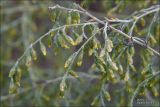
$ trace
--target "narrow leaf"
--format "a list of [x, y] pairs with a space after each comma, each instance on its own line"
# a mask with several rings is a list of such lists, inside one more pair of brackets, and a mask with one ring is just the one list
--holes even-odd
[[46, 56], [47, 53], [45, 45], [40, 41], [39, 44], [40, 42], [40, 48], [44, 56]]
[[22, 69], [18, 68], [17, 69], [15, 80], [16, 85], [20, 86], [20, 82], [21, 78], [22, 75], [21, 70]]
[[72, 62], [74, 58], [75, 54], [76, 53], [73, 54], [69, 57], [65, 63], [64, 68], [67, 68]]
[[33, 47], [31, 49], [31, 54], [34, 60], [37, 60], [37, 54]]
[[97, 105], [99, 102], [99, 97], [97, 95], [93, 100], [91, 104], [93, 107], [93, 105]]
[[104, 96], [107, 101], [111, 101], [111, 97], [108, 91], [105, 91], [104, 94]]
[[83, 48], [82, 50], [79, 54], [77, 61], [77, 66], [81, 66], [82, 65], [83, 55]]
[[14, 81], [12, 77], [11, 80], [9, 87], [9, 94], [12, 94], [17, 92], [17, 87], [14, 83]]
[[32, 62], [32, 58], [29, 52], [27, 55], [26, 53], [26, 66], [29, 67], [30, 66]]
[[70, 75], [76, 78], [79, 77], [77, 73], [72, 70], [70, 70], [69, 73]]

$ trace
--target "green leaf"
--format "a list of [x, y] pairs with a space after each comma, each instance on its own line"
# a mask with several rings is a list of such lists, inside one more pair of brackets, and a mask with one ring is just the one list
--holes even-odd
[[124, 81], [126, 81], [126, 83], [129, 79], [129, 72], [128, 70], [125, 74]]
[[136, 67], [135, 69], [134, 65], [129, 65], [132, 71], [136, 72]]
[[63, 97], [64, 97], [65, 90], [67, 87], [66, 83], [64, 78], [63, 78], [60, 84], [60, 96]]
[[81, 66], [83, 61], [83, 51], [84, 53], [83, 48], [79, 54], [77, 61], [77, 66]]
[[129, 49], [129, 52], [131, 56], [133, 56], [135, 52], [134, 47], [135, 46], [131, 46]]
[[68, 36], [65, 32], [65, 28], [63, 28], [63, 30], [59, 32], [58, 41], [61, 46], [62, 47], [66, 49], [69, 49], [70, 48], [67, 43], [67, 42], [71, 44], [74, 44], [74, 42], [72, 38]]
[[129, 48], [127, 51], [127, 63], [130, 65], [134, 64], [133, 63], [133, 58], [132, 57], [134, 56], [129, 53]]
[[72, 62], [75, 56], [75, 53], [71, 55], [67, 60], [64, 65], [64, 68], [70, 67], [69, 66]]
[[53, 22], [57, 21], [56, 20], [57, 15], [55, 11], [53, 11], [50, 16], [51, 17], [51, 21]]
[[48, 47], [51, 48], [52, 44], [52, 37], [48, 37], [47, 39]]
[[74, 41], [71, 37], [67, 35], [65, 29], [67, 28], [64, 27], [61, 35], [62, 35], [63, 38], [69, 43], [74, 46], [75, 45]]
[[77, 73], [72, 70], [69, 70], [69, 74], [74, 77], [76, 78], [79, 77]]
[[37, 54], [33, 47], [31, 49], [31, 54], [34, 60], [37, 60]]
[[96, 96], [93, 100], [91, 104], [92, 106], [97, 105], [98, 105], [99, 101], [99, 96]]
[[65, 98], [64, 97], [65, 92], [63, 91], [64, 92], [60, 91], [60, 94], [59, 94], [61, 98]]
[[142, 27], [144, 27], [146, 23], [145, 19], [144, 18], [140, 18], [140, 22]]
[[107, 101], [111, 101], [111, 97], [108, 91], [105, 91], [104, 94], [104, 96]]
[[117, 63], [112, 62], [112, 60], [109, 60], [108, 62], [111, 68], [116, 71], [118, 70], [118, 68], [116, 64]]
[[26, 54], [26, 63], [25, 63], [28, 68], [32, 63], [32, 58], [29, 52]]
[[101, 49], [100, 53], [100, 57], [103, 58], [105, 56], [106, 52], [105, 50], [107, 49], [104, 48], [102, 49]]
[[17, 87], [14, 83], [14, 81], [12, 77], [11, 80], [9, 87], [9, 94], [12, 94], [17, 92]]
[[70, 48], [66, 43], [64, 39], [61, 35], [59, 35], [57, 41], [59, 45], [63, 48], [68, 49]]
[[76, 39], [74, 43], [75, 46], [79, 44], [83, 41], [83, 35], [79, 35], [78, 33], [74, 32], [73, 31], [73, 35], [77, 38]]
[[78, 24], [79, 22], [80, 24], [80, 16], [79, 12], [74, 13], [77, 14], [75, 16]]
[[72, 21], [71, 12], [68, 12], [66, 18], [66, 25], [70, 25]]
[[89, 48], [88, 55], [90, 56], [94, 53], [94, 49], [93, 48]]
[[95, 49], [97, 49], [101, 47], [100, 41], [96, 39], [98, 38], [94, 37], [92, 41], [93, 47]]
[[18, 66], [18, 60], [13, 67], [11, 69], [9, 73], [9, 77], [11, 78], [15, 75], [17, 66]]
[[95, 63], [97, 67], [101, 72], [105, 73], [106, 71], [106, 67], [105, 69], [106, 65], [105, 62], [103, 58], [99, 57], [98, 56], [97, 52], [94, 51], [94, 53]]
[[17, 71], [15, 77], [15, 81], [16, 85], [20, 86], [20, 82], [22, 74], [22, 72], [20, 68], [17, 68]]
[[60, 15], [60, 11], [56, 9], [53, 10], [55, 11], [52, 11], [50, 15], [52, 23], [53, 22], [54, 22], [58, 19]]
[[80, 23], [80, 16], [79, 12], [73, 11], [71, 13], [72, 24], [76, 24]]
[[158, 97], [159, 96], [159, 92], [157, 88], [155, 87], [156, 86], [152, 87], [152, 92], [155, 97]]
[[155, 45], [153, 44], [157, 43], [157, 41], [152, 34], [150, 37], [150, 39], [149, 43], [152, 45]]
[[65, 91], [66, 85], [66, 84], [64, 80], [62, 80], [60, 84], [60, 91], [63, 92]]
[[144, 67], [141, 72], [142, 75], [146, 74], [149, 70], [149, 69], [148, 65], [147, 67]]
[[107, 39], [106, 44], [107, 42], [106, 48], [108, 52], [111, 52], [113, 47], [113, 44], [111, 40], [109, 39]]
[[39, 40], [40, 46], [41, 52], [42, 52], [45, 57], [47, 53], [45, 45], [40, 41]]
[[118, 69], [120, 70], [118, 70], [121, 75], [123, 74], [123, 67], [120, 63], [118, 66]]
[[51, 31], [50, 33], [50, 37], [54, 37], [55, 36], [55, 32], [57, 31]]
[[108, 69], [108, 70], [110, 74], [111, 78], [115, 78], [115, 76], [112, 70], [110, 69]]

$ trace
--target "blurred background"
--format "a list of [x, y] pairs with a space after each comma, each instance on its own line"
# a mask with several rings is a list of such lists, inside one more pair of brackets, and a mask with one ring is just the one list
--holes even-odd
[[[51, 20], [51, 12], [48, 8], [49, 6], [53, 6], [57, 4], [67, 7], [73, 7], [73, 3], [78, 3], [84, 8], [98, 18], [104, 21], [104, 17], [113, 18], [118, 18], [122, 19], [130, 16], [131, 14], [144, 8], [147, 8], [155, 4], [159, 4], [158, 0], [1, 0], [0, 3], [0, 93], [0, 103], [1, 107], [14, 106], [79, 106], [90, 105], [92, 101], [97, 94], [99, 90], [97, 84], [98, 82], [96, 78], [99, 78], [96, 76], [89, 76], [85, 73], [89, 72], [89, 69], [93, 61], [92, 57], [85, 57], [82, 67], [74, 67], [77, 71], [81, 72], [82, 78], [78, 80], [72, 78], [68, 80], [68, 84], [69, 88], [66, 93], [66, 97], [63, 99], [59, 97], [59, 83], [65, 71], [64, 66], [65, 61], [73, 52], [79, 48], [79, 46], [72, 48], [69, 50], [59, 49], [57, 56], [54, 51], [54, 46], [51, 46], [51, 48], [47, 47], [47, 55], [43, 56], [39, 48], [39, 44], [36, 45], [35, 48], [38, 58], [36, 61], [33, 61], [31, 67], [28, 69], [24, 66], [23, 61], [21, 66], [22, 70], [22, 76], [21, 85], [19, 89], [17, 94], [9, 95], [8, 91], [10, 80], [8, 76], [9, 72], [11, 68], [15, 63], [17, 59], [21, 56], [27, 47], [41, 36], [47, 32], [54, 27], [54, 23]], [[120, 99], [119, 95], [114, 95], [115, 98], [110, 102], [107, 102], [108, 105], [115, 105], [120, 104]], [[54, 80], [45, 86], [45, 88], [43, 84], [47, 80]], [[81, 20], [83, 22], [89, 18], [83, 16]], [[121, 103], [127, 102], [127, 97]], [[117, 88], [116, 86], [112, 89]], [[59, 22], [62, 24], [64, 22]], [[155, 63], [158, 64], [158, 62]]]

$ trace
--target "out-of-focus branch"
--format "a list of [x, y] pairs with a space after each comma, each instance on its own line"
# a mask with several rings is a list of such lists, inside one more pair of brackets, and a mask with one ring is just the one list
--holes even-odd
[[0, 30], [0, 33], [2, 33], [6, 31], [11, 27], [14, 27], [18, 25], [18, 23], [19, 25], [21, 21], [21, 17], [13, 21], [7, 25], [3, 25]]
[[31, 11], [36, 11], [38, 9], [43, 7], [47, 7], [49, 5], [43, 4], [39, 5], [30, 5], [26, 7], [25, 5], [15, 6], [16, 7], [3, 8], [2, 6], [1, 14], [11, 14], [17, 12], [21, 12], [26, 11], [27, 8], [27, 10], [33, 12]]
[[142, 87], [146, 84], [149, 83], [147, 82], [153, 78], [155, 78], [155, 77], [160, 75], [160, 71], [159, 71], [157, 72], [156, 72], [152, 74], [140, 83], [137, 87], [133, 93], [132, 97], [130, 101], [130, 107], [134, 106], [133, 105], [133, 101], [136, 96], [138, 93], [141, 87]]
[[[35, 87], [24, 89], [19, 90], [19, 92], [15, 94], [7, 95], [5, 96], [1, 96], [0, 99], [1, 102], [6, 100], [12, 97], [13, 98], [19, 95], [32, 90], [38, 88], [39, 85], [36, 85], [36, 87]], [[55, 83], [62, 80], [64, 78], [62, 77], [58, 77], [53, 79], [47, 80], [42, 80], [44, 81], [40, 83], [42, 84], [40, 84], [41, 85], [45, 88], [47, 85]], [[81, 72], [77, 72], [78, 74], [78, 78], [88, 79], [92, 79], [90, 80], [94, 79], [98, 79], [98, 76], [97, 75], [89, 74]], [[77, 79], [71, 76], [67, 76], [66, 79], [72, 80], [73, 79]], [[37, 80], [37, 84], [39, 84], [39, 83]], [[41, 79], [40, 81], [42, 81]]]

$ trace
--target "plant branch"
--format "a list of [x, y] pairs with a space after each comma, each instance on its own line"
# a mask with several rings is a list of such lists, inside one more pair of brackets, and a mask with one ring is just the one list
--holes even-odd
[[103, 29], [103, 27], [101, 28], [96, 32], [88, 39], [87, 40], [78, 50], [79, 51], [76, 51], [73, 59], [71, 64], [70, 65], [67, 69], [65, 76], [64, 74], [64, 80], [67, 75], [68, 75], [69, 71], [71, 68], [73, 64], [75, 59], [80, 52], [91, 39], [92, 41], [92, 39], [99, 31]]
[[[19, 95], [29, 91], [35, 89], [39, 87], [39, 85], [36, 85], [36, 87], [29, 88], [25, 89], [21, 89], [18, 93], [4, 96], [1, 96], [0, 99], [1, 102], [6, 100], [12, 97], [13, 98]], [[55, 83], [63, 79], [63, 77], [58, 77], [53, 79], [47, 80], [46, 80], [41, 84], [44, 88], [45, 87], [50, 84], [53, 83]], [[86, 74], [88, 73], [78, 72], [79, 77], [78, 78], [94, 79], [98, 79], [98, 76], [94, 75]], [[75, 79], [75, 78], [71, 76], [67, 76], [66, 79]]]
[[42, 41], [40, 40], [47, 36], [52, 32], [63, 28], [66, 27], [79, 26], [86, 24], [92, 24], [96, 22], [89, 22], [87, 23], [73, 24], [69, 25], [65, 25], [58, 27], [54, 29], [52, 29], [43, 35], [35, 41], [33, 43], [32, 42], [28, 48], [26, 48], [26, 49], [22, 55], [22, 56], [17, 59], [19, 60], [17, 60], [15, 65], [18, 65], [19, 63], [27, 53], [29, 49], [30, 49], [36, 44], [40, 41]]
[[8, 30], [9, 28], [17, 26], [19, 23], [20, 25], [21, 19], [21, 17], [13, 21], [7, 25], [8, 24], [3, 25], [3, 28], [1, 24], [0, 34], [1, 33], [2, 33]]
[[[111, 26], [109, 26], [111, 29], [119, 33], [128, 38], [134, 40], [132, 41], [142, 46], [144, 46], [153, 52], [157, 55], [160, 56], [160, 53], [155, 50], [149, 46], [144, 43], [146, 42], [143, 42], [143, 43], [139, 41], [133, 37], [132, 39], [132, 37], [117, 29]], [[142, 42], [143, 40], [139, 38]], [[137, 37], [136, 36], [136, 38], [137, 38]]]
[[134, 99], [137, 95], [141, 87], [142, 87], [146, 84], [149, 83], [147, 82], [153, 78], [155, 78], [155, 77], [160, 75], [160, 71], [159, 71], [157, 72], [156, 72], [152, 74], [147, 78], [140, 83], [137, 87], [133, 93], [132, 97], [130, 101], [130, 105], [129, 103], [130, 107], [134, 106], [133, 105], [133, 101]]
[[[105, 25], [105, 22], [102, 21], [91, 14], [89, 13], [84, 9], [78, 5], [79, 8], [83, 11], [84, 11], [84, 13], [93, 19], [102, 24]], [[141, 43], [143, 42], [138, 41], [135, 39], [133, 39], [134, 42], [142, 46], [145, 46], [147, 47], [145, 48], [147, 48], [159, 56], [160, 56], [160, 53], [155, 50], [149, 46], [148, 46], [145, 45], [147, 44]], [[108, 27], [117, 32], [130, 39], [132, 39], [132, 37], [126, 34], [120, 30], [119, 30], [108, 24]], [[139, 16], [137, 16], [137, 20], [140, 19], [140, 18], [145, 16], [149, 14], [160, 10], [160, 8], [158, 7], [154, 9]]]
[[[58, 8], [70, 11], [76, 11], [86, 15], [90, 17], [99, 23], [103, 25], [105, 25], [107, 24], [103, 21], [102, 21], [88, 12], [79, 5], [76, 4], [76, 7], [77, 5], [78, 9], [72, 9], [64, 7], [58, 5], [51, 7], [49, 7], [49, 9], [53, 9]], [[149, 14], [156, 12], [160, 10], [159, 5], [154, 5], [156, 6], [153, 6], [147, 9], [148, 10], [150, 10], [146, 12], [145, 10], [145, 13], [143, 8], [143, 12], [144, 12], [143, 14], [138, 16], [139, 15], [135, 16], [136, 18], [137, 19], [136, 20], [138, 20], [143, 17]], [[133, 38], [133, 42], [134, 42], [142, 46], [144, 46], [153, 52], [157, 55], [160, 56], [160, 53], [155, 50], [149, 46], [146, 46], [145, 42], [143, 43], [134, 39]], [[108, 27], [124, 36], [130, 39], [132, 39], [132, 37], [126, 34], [120, 30], [119, 30], [115, 28], [109, 24], [108, 23]], [[134, 21], [133, 27], [132, 25], [132, 29], [133, 29], [135, 24], [136, 24], [137, 21], [136, 21], [133, 20], [135, 20], [135, 19], [134, 19], [130, 19], [129, 22], [131, 22]], [[109, 20], [106, 18], [107, 20], [105, 21], [109, 21], [113, 22], [115, 21], [113, 20]], [[124, 20], [120, 20], [118, 21], [123, 21]], [[116, 23], [117, 21], [118, 20], [115, 20]], [[124, 21], [126, 21], [125, 19]], [[81, 10], [78, 10], [79, 9]]]

